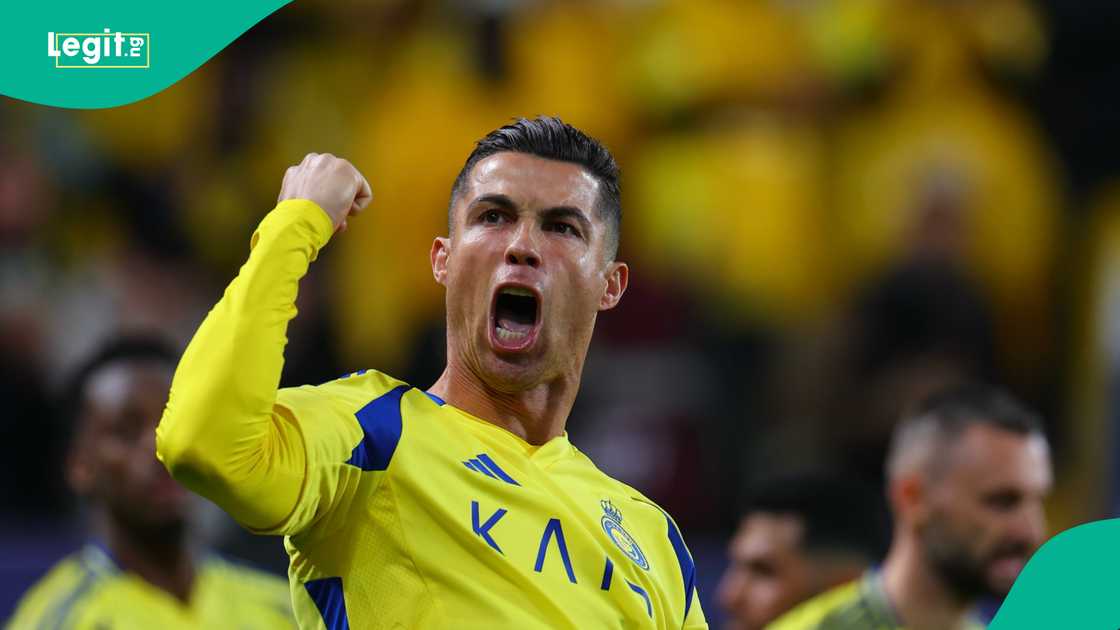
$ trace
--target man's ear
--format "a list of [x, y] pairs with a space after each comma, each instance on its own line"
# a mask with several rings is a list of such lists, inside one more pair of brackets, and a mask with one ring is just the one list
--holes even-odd
[[434, 277], [437, 282], [443, 286], [446, 282], [448, 261], [451, 251], [451, 240], [447, 237], [436, 237], [433, 242], [430, 254], [430, 260]]
[[891, 482], [888, 491], [889, 499], [897, 519], [915, 524], [922, 524], [927, 520], [929, 511], [929, 488], [923, 475], [913, 472], [902, 476]]
[[614, 308], [620, 301], [628, 285], [628, 278], [629, 272], [627, 263], [617, 262], [612, 262], [608, 269], [606, 290], [601, 298], [599, 306], [600, 312]]

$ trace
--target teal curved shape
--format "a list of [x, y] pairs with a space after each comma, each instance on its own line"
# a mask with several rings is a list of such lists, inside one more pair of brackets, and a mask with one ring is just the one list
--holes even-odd
[[1120, 626], [1120, 582], [1112, 573], [1120, 567], [1120, 519], [1110, 519], [1081, 525], [1058, 534], [1039, 549], [1024, 568], [990, 625], [990, 630], [1117, 630]]
[[[0, 74], [0, 95], [44, 105], [68, 108], [105, 108], [128, 104], [160, 92], [188, 75], [227, 46], [243, 33], [291, 0], [198, 0], [191, 2], [172, 2], [125, 0], [106, 2], [56, 0], [49, 2], [14, 2], [5, 7], [5, 27], [0, 42], [3, 59]], [[82, 61], [82, 55], [52, 57], [49, 53], [51, 39], [60, 42], [62, 33], [92, 33], [100, 37], [106, 28], [115, 33], [147, 34], [147, 57], [118, 62], [138, 65], [143, 58], [149, 67], [94, 67]], [[115, 45], [109, 43], [112, 54], [101, 57], [100, 66], [115, 65]], [[59, 62], [80, 66], [73, 68], [56, 67]], [[89, 37], [75, 36], [81, 41]]]

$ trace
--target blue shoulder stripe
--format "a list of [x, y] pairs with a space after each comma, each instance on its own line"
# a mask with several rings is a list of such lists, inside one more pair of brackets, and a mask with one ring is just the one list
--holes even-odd
[[670, 516], [662, 510], [668, 524], [668, 537], [676, 554], [683, 580], [685, 593], [685, 618], [687, 619], [695, 589], [695, 564], [676, 525]]
[[341, 577], [329, 577], [306, 582], [304, 586], [318, 609], [325, 625], [328, 630], [350, 630]]
[[694, 561], [677, 526], [669, 514], [658, 505], [640, 496], [631, 496], [633, 500], [646, 504], [656, 509], [664, 515], [667, 523], [667, 536], [676, 555], [681, 572], [685, 594], [685, 620], [688, 615], [696, 588], [696, 573]]
[[368, 403], [355, 414], [364, 434], [360, 443], [353, 449], [352, 454], [346, 463], [358, 467], [364, 471], [386, 470], [400, 440], [402, 431], [402, 421], [400, 407], [403, 394], [411, 388], [407, 385], [401, 385]]

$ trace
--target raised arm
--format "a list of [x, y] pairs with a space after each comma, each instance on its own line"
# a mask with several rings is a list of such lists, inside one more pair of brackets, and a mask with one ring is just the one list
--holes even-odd
[[299, 503], [308, 465], [307, 441], [294, 409], [276, 405], [288, 322], [296, 315], [295, 300], [300, 279], [334, 232], [346, 230], [348, 217], [360, 211], [371, 199], [369, 184], [348, 161], [326, 154], [309, 154], [300, 165], [287, 169], [277, 207], [266, 216], [252, 237], [250, 257], [193, 337], [176, 371], [167, 405], [157, 431], [157, 455], [175, 478], [192, 490], [212, 500], [249, 528], [267, 532], [287, 520]]

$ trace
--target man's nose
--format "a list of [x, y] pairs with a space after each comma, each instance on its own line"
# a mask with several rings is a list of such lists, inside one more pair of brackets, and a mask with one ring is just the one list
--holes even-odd
[[511, 265], [526, 265], [533, 268], [539, 268], [541, 264], [541, 258], [538, 245], [534, 235], [532, 225], [528, 222], [524, 222], [516, 231], [514, 236], [507, 247], [505, 254], [506, 262]]
[[1027, 504], [1016, 516], [1011, 525], [1011, 534], [1020, 540], [1027, 542], [1032, 548], [1040, 544], [1046, 538], [1046, 518], [1044, 508], [1040, 502], [1036, 504]]

